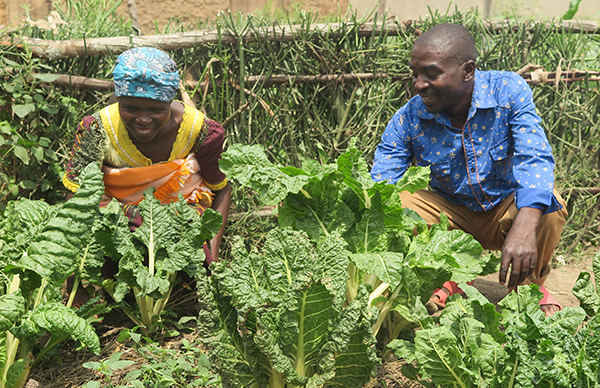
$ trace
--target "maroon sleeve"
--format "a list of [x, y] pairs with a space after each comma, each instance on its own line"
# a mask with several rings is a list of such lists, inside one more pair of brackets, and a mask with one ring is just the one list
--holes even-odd
[[226, 176], [220, 169], [218, 163], [221, 157], [223, 149], [224, 138], [225, 134], [222, 125], [215, 121], [205, 119], [207, 130], [207, 134], [203, 143], [196, 151], [196, 158], [200, 166], [200, 170], [203, 177], [209, 188], [219, 191], [225, 185], [226, 181]]

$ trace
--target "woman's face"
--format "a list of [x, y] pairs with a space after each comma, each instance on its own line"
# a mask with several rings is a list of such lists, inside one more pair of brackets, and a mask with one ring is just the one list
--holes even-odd
[[145, 98], [121, 96], [123, 97], [118, 97], [120, 117], [124, 123], [127, 130], [131, 137], [141, 142], [147, 142], [152, 140], [165, 126], [171, 116], [171, 102], [164, 102]]

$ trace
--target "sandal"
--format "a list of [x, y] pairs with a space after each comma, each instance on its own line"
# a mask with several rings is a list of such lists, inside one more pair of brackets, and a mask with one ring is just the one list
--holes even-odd
[[[456, 294], [464, 294], [463, 290], [458, 287], [457, 283], [452, 281], [448, 281], [443, 284], [443, 286], [434, 291], [432, 296], [428, 302], [426, 303], [426, 307], [430, 315], [434, 314], [440, 310], [444, 309], [446, 306], [446, 301], [449, 296]], [[467, 283], [472, 285], [472, 282]]]
[[[543, 296], [539, 303], [541, 307], [542, 306], [550, 305], [554, 305], [558, 307], [558, 311], [559, 311], [563, 310], [561, 305], [545, 287], [546, 286], [540, 286], [538, 291], [542, 292]], [[554, 312], [553, 312], [549, 314], [544, 311], [545, 312], [547, 317], [548, 317], [554, 314]]]

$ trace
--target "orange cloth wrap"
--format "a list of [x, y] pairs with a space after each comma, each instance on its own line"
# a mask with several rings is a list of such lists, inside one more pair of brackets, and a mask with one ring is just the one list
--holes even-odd
[[164, 204], [178, 200], [178, 194], [182, 193], [187, 202], [198, 204], [205, 208], [212, 207], [212, 192], [206, 185], [199, 171], [199, 166], [193, 153], [186, 158], [173, 160], [174, 161], [141, 167], [135, 167], [118, 168], [103, 166], [102, 170], [104, 175], [103, 179], [105, 184], [105, 199], [115, 198], [122, 204], [138, 204], [143, 198], [143, 194], [148, 188], [155, 187], [156, 189], [154, 196]]

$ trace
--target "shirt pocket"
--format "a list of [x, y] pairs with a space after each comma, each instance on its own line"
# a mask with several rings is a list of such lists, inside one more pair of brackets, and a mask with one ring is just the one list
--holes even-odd
[[444, 192], [449, 193], [449, 194], [454, 192], [454, 186], [452, 180], [451, 168], [449, 163], [438, 163], [430, 165], [431, 175], [431, 184], [432, 188], [436, 189], [440, 189]]
[[509, 138], [503, 140], [499, 143], [490, 149], [490, 156], [492, 160], [493, 164], [493, 171], [496, 176], [505, 176], [508, 172], [510, 157], [511, 153], [509, 151], [510, 147]]

